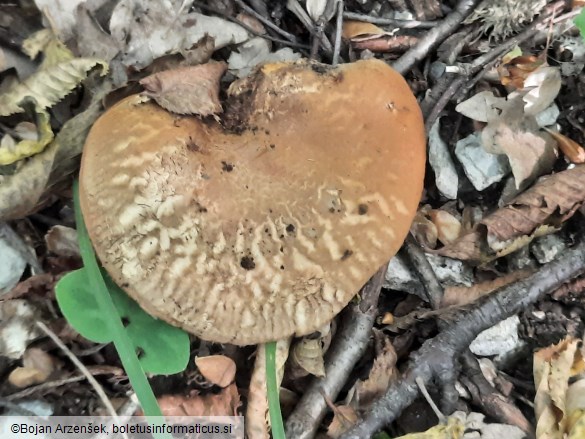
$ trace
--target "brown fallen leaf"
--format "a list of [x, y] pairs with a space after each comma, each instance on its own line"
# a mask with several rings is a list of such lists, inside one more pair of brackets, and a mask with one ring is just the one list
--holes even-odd
[[472, 232], [462, 236], [451, 244], [435, 251], [426, 250], [444, 256], [477, 263], [483, 263], [508, 254], [519, 248], [518, 244], [526, 245], [535, 237], [550, 233], [555, 230], [575, 213], [585, 202], [585, 165], [580, 166], [542, 178], [530, 188], [504, 206], [481, 220], [474, 228]]
[[462, 286], [446, 286], [443, 297], [441, 301], [441, 307], [456, 306], [460, 306], [468, 304], [476, 300], [481, 297], [490, 293], [509, 284], [525, 278], [531, 274], [533, 270], [518, 270], [503, 276], [491, 280], [478, 283], [470, 287]]
[[581, 164], [585, 163], [585, 149], [580, 145], [571, 139], [557, 132], [544, 127], [544, 128], [557, 142], [559, 148], [571, 162], [577, 164]]
[[236, 365], [232, 359], [223, 355], [210, 355], [212, 356], [200, 357], [195, 357], [195, 363], [199, 370], [199, 371], [207, 381], [220, 387], [225, 388], [235, 380], [236, 370]]
[[327, 429], [327, 436], [334, 439], [338, 438], [351, 428], [358, 420], [358, 416], [355, 410], [351, 407], [347, 405], [340, 405], [332, 408], [334, 416]]
[[168, 395], [158, 398], [158, 402], [162, 412], [163, 416], [238, 416], [237, 410], [240, 405], [240, 397], [237, 388], [235, 384], [231, 384], [220, 392], [216, 394], [185, 396], [179, 395]]
[[59, 256], [72, 257], [80, 257], [80, 252], [77, 240], [77, 232], [75, 229], [59, 225], [55, 225], [49, 230], [45, 236], [45, 241], [47, 245], [47, 250]]
[[429, 216], [431, 220], [436, 226], [438, 239], [445, 245], [447, 245], [454, 241], [460, 236], [461, 228], [461, 222], [449, 212], [439, 209], [434, 209], [429, 212]]
[[427, 217], [431, 209], [429, 205], [426, 205], [418, 210], [411, 225], [410, 231], [417, 242], [425, 248], [429, 249], [433, 249], [437, 247], [438, 233], [437, 226]]
[[399, 373], [396, 367], [397, 355], [391, 340], [379, 331], [375, 331], [375, 337], [377, 348], [377, 355], [374, 361], [367, 380], [360, 380], [356, 383], [354, 395], [351, 404], [354, 408], [363, 410], [377, 398], [384, 394], [391, 382], [397, 379]]
[[506, 102], [502, 109], [501, 114], [488, 120], [488, 124], [481, 134], [482, 144], [487, 151], [493, 154], [505, 154], [508, 158], [515, 180], [517, 189], [523, 188], [540, 176], [550, 172], [557, 158], [556, 143], [550, 135], [541, 131], [534, 117], [524, 114], [524, 102], [518, 97]]
[[15, 368], [9, 375], [8, 380], [11, 384], [19, 388], [22, 388], [45, 382], [55, 369], [56, 363], [52, 356], [41, 349], [37, 348], [28, 348], [23, 355], [23, 366]]
[[139, 83], [146, 89], [144, 94], [152, 98], [161, 106], [169, 111], [180, 114], [195, 114], [203, 116], [214, 115], [221, 112], [222, 108], [219, 98], [219, 87], [220, 79], [227, 69], [227, 64], [223, 62], [210, 62], [197, 66], [183, 67], [154, 74], [142, 79]]
[[528, 75], [534, 71], [539, 67], [543, 65], [543, 61], [539, 58], [533, 55], [521, 55], [508, 60], [503, 59], [503, 62], [497, 69], [500, 79], [502, 85], [507, 86], [511, 86], [516, 89], [520, 89], [524, 88], [524, 82]]
[[345, 20], [343, 24], [342, 35], [344, 39], [353, 41], [363, 41], [369, 39], [378, 38], [385, 35], [391, 35], [391, 33], [385, 31], [379, 27], [371, 23], [352, 20]]

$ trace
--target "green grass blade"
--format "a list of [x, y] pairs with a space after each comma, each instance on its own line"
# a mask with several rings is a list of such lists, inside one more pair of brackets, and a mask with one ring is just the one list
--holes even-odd
[[269, 413], [273, 439], [285, 439], [285, 435], [279, 399], [279, 387], [276, 375], [276, 342], [265, 343], [266, 363], [267, 399], [268, 397]]
[[[76, 180], [73, 185], [75, 213], [81, 256], [89, 277], [91, 285], [95, 292], [98, 303], [103, 312], [112, 317], [107, 322], [114, 337], [114, 344], [118, 353], [123, 366], [145, 414], [152, 425], [160, 425], [163, 421], [161, 410], [131, 342], [125, 331], [124, 327], [109, 293], [104, 279], [101, 274], [83, 219], [79, 202], [78, 182]], [[173, 439], [168, 433], [154, 435], [156, 439]], [[159, 417], [155, 421], [154, 417]]]

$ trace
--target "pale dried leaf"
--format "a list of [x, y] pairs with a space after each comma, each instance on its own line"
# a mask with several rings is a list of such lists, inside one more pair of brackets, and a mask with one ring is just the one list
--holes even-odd
[[195, 363], [199, 370], [199, 371], [207, 381], [220, 387], [225, 388], [235, 380], [236, 370], [236, 363], [230, 358], [223, 355], [210, 355], [212, 356], [200, 357], [195, 357]]
[[194, 114], [205, 116], [220, 113], [222, 109], [219, 99], [219, 81], [228, 66], [222, 62], [212, 62], [199, 66], [185, 67], [165, 71], [151, 75], [141, 80], [140, 84], [146, 88], [145, 94], [153, 99], [164, 108], [172, 112], [180, 114]]
[[328, 0], [306, 0], [306, 8], [309, 15], [312, 19], [316, 22], [321, 18], [324, 13], [327, 6]]
[[[265, 344], [260, 344], [257, 349], [256, 358], [248, 392], [248, 401], [245, 421], [246, 436], [250, 439], [270, 439], [270, 424], [268, 414], [268, 409], [266, 379], [266, 367]], [[276, 350], [276, 356], [275, 360], [278, 386], [281, 383], [284, 373], [285, 364], [288, 357], [291, 338], [277, 341]]]
[[56, 38], [50, 29], [43, 29], [36, 32], [31, 35], [23, 41], [22, 46], [23, 52], [27, 55], [32, 59], [36, 58], [38, 54], [42, 52], [48, 44], [51, 39]]
[[436, 225], [427, 217], [430, 207], [428, 206], [423, 206], [416, 214], [410, 229], [410, 231], [417, 242], [424, 247], [428, 249], [433, 249], [437, 246], [438, 232]]
[[39, 108], [44, 109], [49, 108], [69, 94], [87, 75], [90, 70], [97, 66], [101, 67], [101, 76], [106, 75], [109, 66], [103, 60], [88, 58], [76, 58], [43, 70], [39, 70], [24, 81], [14, 85], [5, 93], [0, 96], [0, 116], [6, 116], [25, 111], [20, 105], [24, 98], [31, 97], [35, 100]]
[[0, 356], [4, 356], [17, 361], [23, 355], [28, 344], [40, 334], [35, 323], [40, 316], [37, 310], [28, 302], [24, 300], [9, 300], [7, 301], [0, 301]]
[[453, 242], [460, 236], [461, 228], [461, 222], [453, 215], [446, 211], [438, 209], [432, 209], [428, 214], [431, 220], [436, 225], [438, 239], [445, 245], [447, 245]]
[[474, 228], [472, 232], [462, 236], [451, 244], [436, 251], [439, 255], [476, 262], [486, 262], [504, 254], [503, 250], [507, 249], [513, 241], [523, 238], [525, 245], [536, 237], [553, 231], [575, 213], [585, 202], [585, 165], [579, 165], [572, 169], [542, 178], [533, 186], [498, 210], [482, 219]]
[[249, 39], [249, 33], [239, 25], [217, 17], [213, 17], [193, 12], [188, 14], [188, 8], [182, 8], [183, 2], [172, 1], [158, 2], [150, 2], [146, 6], [142, 0], [123, 0], [118, 2], [113, 11], [110, 22], [110, 32], [122, 49], [122, 60], [123, 64], [141, 69], [151, 64], [153, 60], [162, 56], [177, 53], [191, 48], [206, 35], [214, 40], [214, 45], [216, 50], [232, 44], [239, 44]]
[[235, 383], [225, 388], [218, 394], [197, 395], [191, 396], [173, 395], [163, 396], [157, 399], [163, 415], [164, 416], [238, 416], [237, 410], [240, 405], [240, 397]]
[[356, 412], [352, 407], [345, 405], [341, 405], [339, 406], [335, 406], [334, 411], [333, 409], [334, 414], [333, 418], [327, 429], [327, 436], [331, 438], [336, 439], [343, 435], [347, 431], [354, 425], [358, 422], [358, 416]]
[[50, 228], [45, 237], [45, 242], [47, 246], [47, 251], [48, 251], [59, 256], [68, 257], [80, 257], [80, 252], [78, 242], [77, 230], [65, 226], [57, 225]]
[[489, 121], [487, 126], [482, 132], [482, 143], [487, 151], [494, 154], [504, 154], [508, 157], [517, 188], [523, 188], [538, 177], [550, 172], [557, 158], [556, 149], [556, 144], [550, 135], [541, 131], [534, 117], [523, 115], [522, 102], [518, 99], [514, 99], [504, 108], [501, 115]]
[[585, 163], [585, 149], [580, 145], [576, 142], [569, 138], [555, 131], [549, 129], [545, 127], [544, 129], [557, 141], [559, 148], [567, 158], [573, 163], [577, 164], [581, 164]]
[[293, 367], [300, 368], [310, 374], [320, 377], [324, 376], [325, 374], [323, 351], [320, 338], [314, 339], [304, 337], [296, 343], [292, 351], [291, 359], [292, 361]]
[[540, 350], [535, 353], [533, 366], [536, 391], [535, 400], [535, 413], [537, 420], [536, 437], [563, 437], [567, 430], [568, 416], [566, 405], [567, 392], [572, 368], [576, 359], [578, 340], [569, 337], [559, 343]]
[[11, 384], [17, 387], [22, 388], [35, 384], [44, 382], [54, 372], [56, 363], [54, 359], [47, 353], [43, 350], [38, 348], [28, 348], [23, 355], [23, 367], [18, 367], [13, 370], [9, 376], [8, 379]]
[[490, 120], [497, 118], [507, 103], [506, 99], [494, 96], [493, 92], [489, 91], [483, 91], [476, 94], [470, 98], [462, 102], [456, 106], [456, 111], [469, 118], [482, 122], [487, 122]]
[[561, 85], [561, 76], [559, 67], [543, 66], [533, 72], [525, 79], [524, 84], [525, 90], [530, 90], [523, 97], [525, 104], [524, 108], [527, 115], [535, 115], [544, 110], [552, 104], [560, 91]]

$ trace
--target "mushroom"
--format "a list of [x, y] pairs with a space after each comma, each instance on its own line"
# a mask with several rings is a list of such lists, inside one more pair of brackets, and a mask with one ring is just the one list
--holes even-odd
[[333, 67], [307, 61], [263, 65], [252, 75], [231, 85], [223, 122], [173, 114], [139, 96], [130, 96], [109, 109], [94, 125], [86, 141], [80, 177], [81, 208], [98, 257], [113, 279], [149, 313], [209, 341], [247, 345], [311, 333], [338, 314], [374, 273], [397, 252], [407, 234], [421, 195], [425, 164], [425, 137], [421, 111], [405, 80], [382, 61], [370, 60]]

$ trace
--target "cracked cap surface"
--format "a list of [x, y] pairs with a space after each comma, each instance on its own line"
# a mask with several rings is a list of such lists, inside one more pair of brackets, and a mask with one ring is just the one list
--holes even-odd
[[103, 265], [115, 281], [148, 312], [206, 340], [246, 345], [311, 333], [335, 316], [383, 264], [396, 253], [409, 229], [422, 192], [425, 160], [424, 126], [419, 106], [403, 78], [381, 61], [370, 60], [332, 68], [309, 62], [269, 64], [230, 87], [239, 127], [228, 132], [217, 123], [169, 113], [152, 102], [143, 103], [139, 96], [128, 97], [107, 111], [95, 124], [86, 141], [80, 178], [81, 205], [88, 232]]

